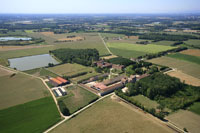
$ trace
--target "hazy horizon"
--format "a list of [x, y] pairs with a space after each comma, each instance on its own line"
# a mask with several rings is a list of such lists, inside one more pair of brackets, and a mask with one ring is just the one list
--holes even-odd
[[83, 0], [85, 1], [77, 0], [70, 1], [68, 0], [50, 0], [52, 1], [44, 0], [28, 0], [30, 1], [24, 0], [5, 0], [7, 1], [2, 1], [0, 7], [0, 14], [161, 14], [184, 13], [200, 13], [200, 1], [198, 0], [169, 0], [165, 1], [161, 0], [142, 0], [138, 1], [134, 0], [108, 0], [110, 1], [103, 0], [99, 1], [95, 0]]

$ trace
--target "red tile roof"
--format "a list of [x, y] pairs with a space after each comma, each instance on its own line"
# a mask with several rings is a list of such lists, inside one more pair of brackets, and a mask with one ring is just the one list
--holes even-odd
[[55, 78], [51, 78], [53, 79], [49, 79], [52, 81], [58, 84], [59, 85], [63, 83]]
[[60, 77], [55, 78], [63, 83], [67, 83], [68, 81]]

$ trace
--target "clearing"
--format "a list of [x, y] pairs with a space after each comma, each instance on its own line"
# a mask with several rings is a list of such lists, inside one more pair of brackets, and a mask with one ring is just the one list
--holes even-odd
[[87, 105], [98, 98], [98, 96], [80, 87], [76, 85], [72, 86], [71, 86], [67, 88], [66, 87], [67, 93], [67, 95], [63, 97], [58, 99], [58, 100], [62, 100], [65, 104], [68, 109], [69, 109], [70, 114], [74, 113], [75, 112], [83, 107]]
[[58, 111], [56, 106], [52, 98], [53, 97], [46, 97], [41, 99], [33, 101], [23, 104], [12, 107], [2, 110], [0, 110], [0, 118], [1, 116], [0, 123], [0, 131], [3, 133], [27, 133], [27, 132], [31, 133], [42, 132], [59, 121], [60, 121], [61, 118]]
[[179, 78], [182, 82], [185, 81], [185, 83], [191, 85], [196, 86], [200, 86], [200, 79], [193, 77], [180, 71], [172, 71], [168, 73], [167, 74], [173, 77]]
[[192, 76], [196, 78], [199, 78], [200, 80], [200, 65], [193, 63], [177, 59], [168, 57], [163, 56], [165, 57], [156, 58], [148, 61], [151, 62], [153, 62], [151, 63], [167, 66], [173, 68], [175, 68], [182, 72]]
[[189, 132], [194, 133], [199, 133], [200, 129], [200, 125], [199, 120], [200, 122], [200, 116], [196, 114], [186, 110], [179, 110], [179, 111], [172, 114], [168, 116], [167, 117], [168, 120], [173, 123], [179, 127], [183, 129], [184, 128], [186, 128]]
[[108, 97], [103, 100], [98, 102], [91, 107], [81, 113], [72, 119], [69, 120], [59, 126], [52, 131], [52, 132], [56, 133], [69, 132], [81, 133], [85, 132], [106, 133], [117, 133], [140, 132], [144, 132], [148, 133], [150, 132], [157, 133], [161, 133], [173, 132], [172, 130], [165, 125], [162, 124], [148, 117], [144, 114], [138, 111], [126, 104], [120, 104], [119, 102]]
[[17, 73], [16, 75], [9, 75], [1, 76], [0, 79], [0, 92], [1, 90], [0, 97], [0, 109], [2, 109], [10, 107], [18, 104], [22, 104], [27, 102], [41, 98], [49, 95], [49, 93], [46, 87], [41, 80], [21, 73]]

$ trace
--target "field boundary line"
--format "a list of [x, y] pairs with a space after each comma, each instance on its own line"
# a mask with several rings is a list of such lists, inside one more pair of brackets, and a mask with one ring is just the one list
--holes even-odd
[[107, 46], [105, 42], [100, 33], [98, 33], [99, 36], [107, 50], [111, 55], [114, 55]]
[[42, 133], [48, 133], [49, 132], [61, 124], [68, 120], [69, 120], [77, 115], [85, 110], [89, 108], [93, 105], [107, 97], [108, 97], [114, 94], [114, 93], [115, 92], [111, 93], [102, 97], [101, 97], [95, 101], [93, 103], [89, 104], [81, 109], [77, 111], [71, 115], [69, 116], [65, 116], [65, 119], [58, 123], [53, 126]]

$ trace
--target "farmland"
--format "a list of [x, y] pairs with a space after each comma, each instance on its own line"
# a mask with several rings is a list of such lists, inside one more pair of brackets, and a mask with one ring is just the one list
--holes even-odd
[[69, 110], [70, 114], [74, 113], [76, 111], [85, 106], [91, 102], [98, 98], [99, 97], [94, 94], [76, 85], [72, 86], [71, 86], [67, 88], [67, 94], [68, 92], [67, 96], [63, 97], [57, 100], [62, 100], [66, 106]]
[[78, 133], [87, 132], [93, 132], [98, 133], [107, 132], [111, 133], [122, 132], [151, 132], [158, 133], [163, 132], [161, 133], [173, 132], [171, 129], [166, 126], [161, 124], [156, 121], [154, 121], [150, 118], [146, 117], [143, 113], [139, 112], [128, 105], [117, 101], [109, 97], [105, 99], [101, 101], [100, 101], [85, 111], [79, 114], [79, 115], [68, 121], [67, 121], [56, 128], [51, 132], [56, 133], [60, 133], [64, 131], [67, 132], [74, 132]]
[[77, 83], [82, 82], [80, 81], [86, 80], [92, 77], [99, 75], [101, 73], [93, 72], [89, 72], [89, 73], [79, 76], [72, 78], [70, 79], [73, 81]]
[[132, 98], [140, 103], [145, 107], [149, 109], [154, 108], [156, 109], [157, 106], [158, 108], [159, 104], [157, 102], [150, 99], [142, 95], [139, 95], [131, 97]]
[[56, 75], [56, 74], [49, 71], [45, 68], [38, 68], [34, 69], [25, 71], [24, 72], [32, 75], [41, 77], [42, 78], [46, 78], [46, 76], [56, 77], [59, 75]]
[[200, 56], [200, 50], [198, 49], [190, 49], [180, 52], [183, 54], [195, 56]]
[[200, 115], [200, 102], [195, 102], [194, 104], [189, 107], [189, 111], [191, 111], [199, 115]]
[[89, 72], [93, 71], [93, 68], [89, 67], [86, 67], [78, 64], [74, 64], [66, 63], [68, 64], [64, 64], [53, 67], [48, 68], [47, 70], [48, 70], [59, 75], [71, 76], [79, 73], [85, 72]]
[[[16, 50], [8, 51], [0, 51], [0, 55], [2, 58], [6, 58], [6, 59], [10, 58], [26, 56], [42, 54], [48, 53], [50, 51], [48, 50], [53, 50], [61, 48], [69, 48], [78, 49], [83, 48], [81, 49], [91, 48], [95, 48], [99, 51], [100, 55], [105, 55], [109, 54], [98, 35], [94, 33], [82, 34], [79, 36], [84, 36], [86, 39], [84, 41], [68, 42], [55, 43], [54, 41], [58, 40], [57, 39], [65, 37], [71, 34], [62, 34], [50, 36], [46, 36], [42, 34], [37, 32], [38, 33], [31, 33], [30, 36], [37, 37], [42, 37], [43, 40], [44, 38], [48, 45], [49, 44], [51, 45], [48, 47], [37, 48], [25, 49]], [[55, 45], [52, 45], [53, 44]]]
[[182, 54], [180, 53], [175, 53], [177, 54], [172, 54], [166, 55], [169, 57], [181, 60], [190, 62], [195, 63], [199, 65], [200, 65], [200, 57], [193, 56], [191, 55]]
[[199, 69], [200, 65], [198, 65], [194, 63], [189, 62], [181, 60], [168, 57], [162, 57], [158, 58], [150, 60], [148, 61], [150, 62], [161, 65], [168, 66], [173, 68], [177, 68], [180, 71], [187, 74], [192, 76], [196, 78], [200, 78], [200, 71]]
[[157, 45], [159, 45], [170, 46], [176, 42], [174, 41], [159, 41], [154, 43]]
[[0, 124], [0, 131], [4, 133], [13, 133], [13, 132], [17, 133], [21, 133], [30, 132], [28, 133], [42, 132], [60, 120], [60, 117], [58, 111], [54, 102], [52, 98], [50, 97], [46, 97], [41, 99], [33, 101], [23, 104], [15, 106], [2, 110], [0, 110], [0, 117], [1, 115]]
[[107, 43], [107, 44], [109, 48], [114, 54], [122, 56], [127, 58], [140, 56], [150, 53], [155, 53], [168, 50], [176, 47], [166, 46], [152, 44], [144, 45], [135, 44], [125, 43]]
[[168, 120], [170, 120], [170, 122], [174, 123], [179, 127], [183, 129], [184, 128], [185, 128], [190, 132], [194, 133], [198, 133], [200, 129], [200, 125], [199, 120], [200, 122], [200, 116], [196, 114], [189, 111], [183, 110], [179, 110], [179, 111], [172, 114], [167, 117]]
[[49, 93], [47, 89], [43, 83], [42, 82], [42, 81], [33, 77], [29, 76], [19, 73], [15, 74], [17, 75], [11, 75], [11, 74], [3, 76], [0, 77], [0, 92], [1, 90], [0, 97], [0, 109], [2, 109], [10, 107], [18, 104], [22, 104], [27, 102], [41, 98], [46, 96], [50, 94]]
[[195, 86], [200, 86], [200, 79], [193, 77], [180, 71], [174, 71], [167, 73], [167, 74], [173, 77], [179, 78], [181, 81], [187, 83], [185, 84], [189, 84]]

